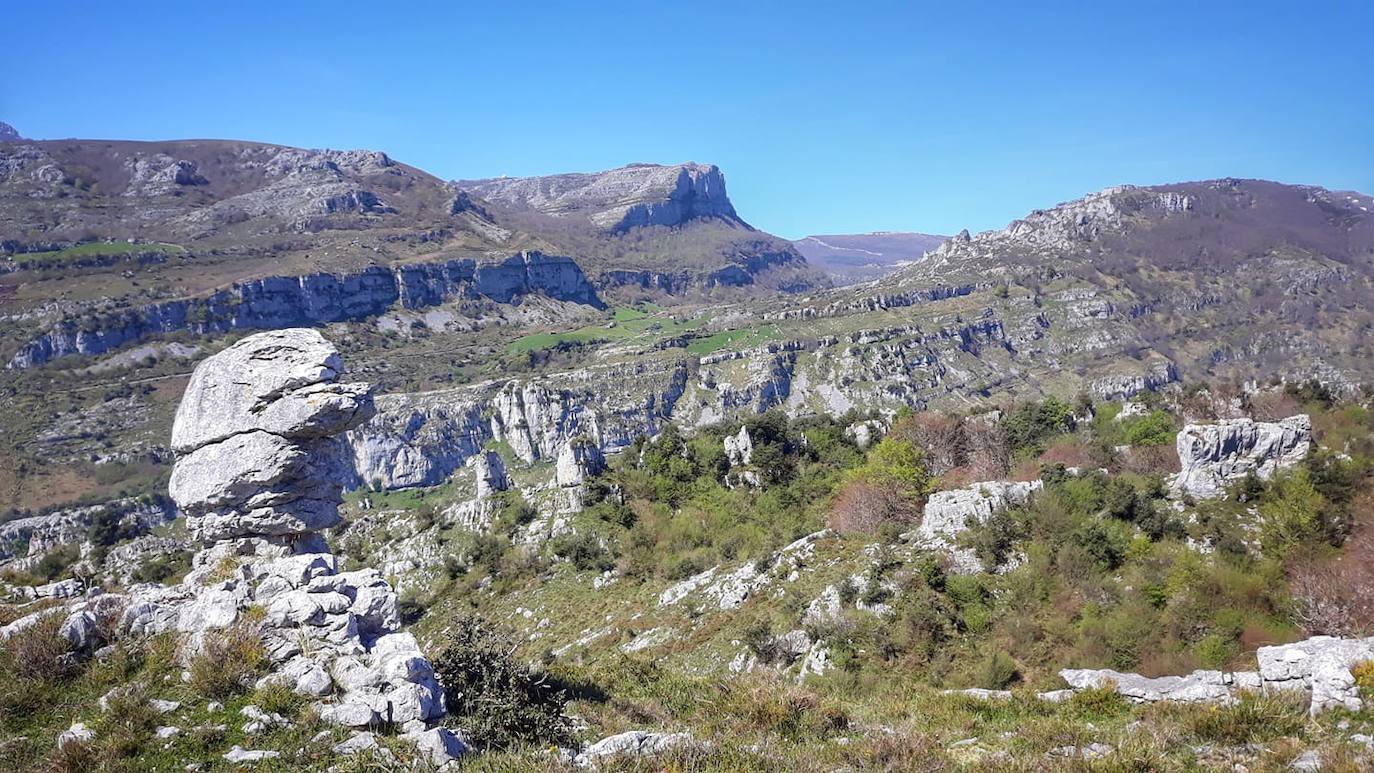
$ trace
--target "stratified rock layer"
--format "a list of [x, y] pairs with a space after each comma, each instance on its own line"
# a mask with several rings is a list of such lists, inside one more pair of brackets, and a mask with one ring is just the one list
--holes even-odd
[[193, 373], [171, 432], [173, 448], [183, 454], [175, 466], [168, 490], [187, 517], [188, 529], [200, 541], [254, 537], [295, 541], [337, 524], [347, 451], [334, 437], [367, 420], [375, 413], [368, 385], [336, 383], [342, 365], [337, 351], [316, 330], [291, 329], [254, 335], [205, 360]]
[[1171, 481], [1171, 491], [1177, 496], [1188, 495], [1201, 499], [1223, 496], [1229, 486], [1253, 473], [1261, 479], [1269, 479], [1276, 471], [1297, 465], [1305, 459], [1311, 446], [1312, 430], [1310, 418], [1303, 413], [1275, 422], [1258, 422], [1245, 418], [1226, 420], [1210, 424], [1189, 424], [1179, 433], [1176, 441], [1181, 470]]

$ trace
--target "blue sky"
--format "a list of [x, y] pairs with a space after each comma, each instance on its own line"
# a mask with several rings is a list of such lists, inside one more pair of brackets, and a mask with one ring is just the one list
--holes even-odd
[[31, 138], [241, 138], [312, 147], [373, 147], [446, 178], [597, 170], [632, 162], [710, 161], [723, 167], [735, 205], [754, 225], [788, 237], [887, 229], [943, 233], [999, 227], [1028, 211], [1118, 183], [1145, 184], [1226, 176], [1262, 177], [1374, 193], [1374, 4], [1366, 3], [771, 3], [358, 3], [244, 3], [208, 3], [10, 2], [0, 54], [0, 117]]

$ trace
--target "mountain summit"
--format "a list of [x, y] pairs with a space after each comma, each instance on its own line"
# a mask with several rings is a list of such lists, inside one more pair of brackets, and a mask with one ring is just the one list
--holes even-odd
[[717, 218], [747, 227], [737, 214], [726, 193], [724, 176], [716, 165], [686, 163], [675, 165], [633, 164], [599, 173], [574, 173], [522, 178], [496, 178], [454, 181], [456, 186], [495, 203], [564, 218], [585, 217], [602, 231], [623, 232], [633, 227], [650, 225], [677, 226], [693, 219]]

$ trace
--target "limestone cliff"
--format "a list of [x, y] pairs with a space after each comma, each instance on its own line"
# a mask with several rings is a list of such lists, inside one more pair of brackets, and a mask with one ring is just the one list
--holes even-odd
[[599, 173], [569, 174], [521, 178], [497, 178], [455, 181], [455, 185], [489, 201], [521, 209], [530, 209], [552, 216], [585, 218], [601, 229], [615, 232], [648, 225], [674, 226], [697, 218], [718, 218], [741, 223], [726, 193], [724, 176], [717, 166], [688, 163], [676, 165], [635, 164]]
[[418, 263], [391, 267], [374, 266], [356, 273], [269, 277], [242, 282], [204, 297], [164, 302], [61, 323], [44, 335], [23, 345], [10, 361], [9, 368], [31, 368], [68, 354], [98, 355], [155, 334], [186, 330], [205, 335], [247, 329], [270, 329], [372, 318], [398, 306], [409, 309], [436, 305], [455, 298], [486, 298], [505, 304], [523, 295], [537, 293], [561, 300], [600, 306], [598, 295], [578, 265], [569, 258], [524, 252], [499, 261], [487, 262], [469, 258], [438, 263]]

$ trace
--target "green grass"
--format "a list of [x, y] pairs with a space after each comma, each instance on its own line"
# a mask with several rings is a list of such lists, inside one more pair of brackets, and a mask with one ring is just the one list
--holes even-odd
[[685, 348], [688, 353], [699, 356], [713, 353], [724, 348], [738, 344], [756, 344], [777, 338], [779, 334], [776, 328], [769, 326], [754, 328], [742, 328], [724, 331], [694, 340]]
[[149, 252], [161, 252], [171, 254], [180, 254], [184, 252], [183, 248], [177, 245], [163, 243], [91, 242], [59, 250], [36, 252], [20, 253], [9, 256], [12, 262], [22, 265], [59, 263], [87, 258], [109, 256], [119, 256]]
[[540, 332], [518, 338], [507, 345], [507, 351], [513, 354], [521, 354], [566, 344], [582, 344], [602, 342], [621, 342], [645, 336], [658, 337], [677, 334], [691, 330], [701, 323], [697, 320], [682, 322], [669, 318], [653, 316], [659, 308], [650, 304], [642, 304], [636, 307], [618, 307], [611, 310], [609, 322], [561, 332]]

